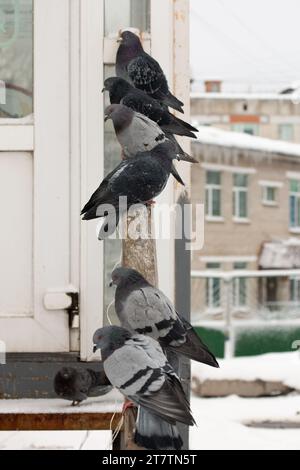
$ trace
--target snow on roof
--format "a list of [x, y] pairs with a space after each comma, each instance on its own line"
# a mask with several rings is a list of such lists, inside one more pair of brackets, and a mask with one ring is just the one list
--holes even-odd
[[251, 93], [243, 92], [245, 93], [233, 92], [192, 92], [190, 95], [191, 100], [196, 99], [221, 99], [244, 100], [261, 100], [294, 101], [298, 105], [300, 97], [299, 89], [295, 89], [294, 93], [287, 94], [271, 93]]
[[264, 242], [263, 247], [259, 262], [260, 267], [264, 269], [287, 269], [300, 268], [300, 239], [291, 238], [287, 240], [281, 241]]
[[194, 145], [203, 144], [233, 148], [251, 150], [267, 153], [282, 154], [292, 156], [300, 157], [300, 144], [293, 143], [254, 136], [248, 134], [225, 130], [210, 126], [197, 126], [198, 129], [197, 140], [192, 141]]

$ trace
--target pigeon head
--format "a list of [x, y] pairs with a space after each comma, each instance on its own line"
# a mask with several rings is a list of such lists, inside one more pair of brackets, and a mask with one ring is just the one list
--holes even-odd
[[110, 286], [111, 285], [115, 285], [119, 287], [125, 287], [130, 285], [143, 284], [148, 284], [144, 277], [137, 271], [133, 269], [124, 267], [117, 267], [112, 273], [112, 278]]
[[121, 45], [126, 47], [136, 52], [140, 52], [143, 51], [143, 48], [139, 37], [131, 31], [126, 30], [121, 33], [119, 41]]
[[131, 124], [134, 115], [134, 111], [127, 107], [123, 105], [119, 104], [112, 104], [106, 108], [105, 113], [105, 122], [110, 119], [112, 120], [116, 133], [120, 132]]
[[54, 381], [54, 389], [56, 394], [60, 397], [70, 400], [74, 400], [74, 387], [76, 379], [77, 372], [75, 368], [69, 367], [65, 367], [60, 369], [55, 376]]
[[106, 79], [104, 83], [104, 87], [102, 91], [108, 91], [110, 96], [110, 100], [112, 104], [118, 104], [127, 93], [133, 88], [132, 85], [125, 80], [121, 78], [117, 77], [111, 77], [107, 79]]
[[93, 338], [93, 345], [94, 343], [93, 351], [95, 352], [100, 349], [103, 357], [109, 356], [114, 350], [118, 349], [123, 346], [126, 341], [131, 338], [131, 333], [125, 329], [121, 327], [117, 326], [106, 326], [99, 329], [94, 333]]

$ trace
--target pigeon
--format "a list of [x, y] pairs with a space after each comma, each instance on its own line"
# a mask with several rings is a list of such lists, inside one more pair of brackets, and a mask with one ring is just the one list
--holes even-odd
[[58, 371], [54, 379], [54, 389], [56, 394], [63, 399], [72, 401], [72, 406], [76, 406], [89, 397], [95, 397], [104, 395], [110, 392], [113, 388], [106, 376], [103, 370], [97, 372], [91, 369], [86, 369], [78, 367], [77, 368], [69, 367], [64, 367]]
[[147, 281], [138, 271], [128, 268], [120, 267], [113, 270], [111, 285], [114, 284], [117, 286], [115, 294], [115, 309], [122, 326], [132, 332], [149, 336], [159, 341], [162, 347], [197, 361], [213, 367], [219, 367], [217, 360], [207, 347], [201, 340], [189, 322], [179, 316], [171, 302], [161, 291], [150, 284]]
[[158, 62], [144, 51], [141, 43], [139, 37], [129, 31], [125, 31], [121, 33], [120, 43], [116, 58], [116, 75], [130, 82], [134, 87], [142, 90], [152, 97], [172, 108], [182, 113], [184, 103], [179, 100], [170, 92], [167, 80]]
[[94, 350], [100, 349], [105, 373], [110, 381], [122, 394], [139, 407], [134, 440], [138, 445], [148, 449], [180, 449], [182, 445], [182, 440], [176, 428], [176, 422], [191, 425], [195, 424], [188, 402], [179, 379], [169, 363], [158, 342], [149, 337], [132, 333], [120, 326], [107, 326], [96, 331], [93, 336]]
[[[157, 146], [149, 152], [137, 153], [135, 157], [127, 160], [123, 160], [112, 172], [107, 175], [81, 211], [81, 215], [84, 215], [83, 220], [88, 220], [100, 217], [106, 218], [99, 234], [99, 239], [107, 238], [112, 232], [109, 228], [114, 230], [118, 224], [121, 213], [126, 212], [131, 205], [138, 204], [145, 204], [151, 201], [161, 193], [166, 186], [170, 173], [175, 174], [176, 171], [171, 160], [177, 157], [174, 153], [170, 151], [170, 142], [166, 142]], [[124, 208], [120, 203], [120, 197], [127, 198], [127, 203]]]
[[176, 141], [174, 136], [170, 133], [168, 133], [168, 137], [157, 124], [146, 116], [136, 112], [126, 106], [119, 104], [112, 104], [105, 109], [105, 121], [111, 119], [115, 130], [116, 136], [122, 148], [123, 152], [125, 158], [130, 158], [140, 152], [151, 150], [161, 143], [168, 141], [171, 141], [172, 145], [170, 147], [174, 153], [178, 154], [180, 160], [191, 162], [195, 162], [197, 161], [184, 152]]
[[199, 132], [196, 128], [171, 114], [166, 106], [145, 93], [143, 91], [133, 87], [129, 82], [121, 78], [115, 77], [105, 79], [103, 91], [108, 90], [111, 104], [122, 104], [130, 108], [134, 111], [146, 116], [159, 125], [163, 131], [187, 137], [196, 138], [195, 134], [192, 132]]

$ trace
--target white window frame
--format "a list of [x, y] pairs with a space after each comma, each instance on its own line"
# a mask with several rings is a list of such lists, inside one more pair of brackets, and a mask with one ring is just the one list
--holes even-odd
[[[234, 277], [232, 281], [232, 297], [233, 309], [237, 311], [248, 311], [249, 309], [247, 304], [248, 292], [247, 278], [235, 277]], [[241, 287], [241, 281], [245, 283], [245, 296], [246, 300], [245, 304], [240, 304], [240, 299], [241, 295], [240, 291]], [[243, 261], [238, 261], [233, 264], [239, 264], [243, 263], [245, 266], [242, 268], [236, 268], [234, 265], [234, 269], [238, 270], [242, 269], [245, 270], [247, 269], [247, 265], [248, 264]]]
[[[249, 212], [249, 202], [248, 198], [249, 188], [249, 182], [247, 179], [247, 186], [235, 186], [234, 183], [234, 175], [236, 174], [233, 174], [233, 196], [234, 200], [233, 207], [233, 221], [239, 223], [249, 223], [250, 221], [248, 216]], [[240, 193], [246, 193], [247, 199], [247, 203], [246, 207], [247, 209], [247, 213], [246, 217], [241, 217], [237, 211], [239, 211], [240, 206], [239, 199]], [[248, 177], [248, 174], [243, 174]]]
[[[268, 206], [278, 206], [279, 204], [279, 199], [278, 201], [279, 195], [279, 189], [283, 187], [283, 183], [282, 182], [261, 180], [258, 184], [262, 187], [262, 204]], [[275, 200], [271, 201], [267, 199], [267, 194], [268, 188], [270, 188], [274, 189], [275, 193]]]
[[[223, 309], [222, 308], [222, 297], [221, 293], [222, 291], [221, 282], [221, 278], [212, 277], [208, 277], [206, 280], [206, 290], [205, 295], [206, 309], [206, 313], [213, 315], [216, 314], [222, 313]], [[218, 305], [215, 305], [214, 298], [214, 281], [217, 280], [219, 284], [219, 290], [218, 294], [219, 300]], [[209, 263], [208, 263], [206, 267], [207, 270], [217, 270], [221, 269], [221, 264], [219, 263], [214, 263], [212, 264], [217, 264], [219, 265], [215, 267], [211, 267], [207, 266], [212, 263]]]
[[[223, 222], [224, 220], [222, 213], [221, 194], [222, 196], [222, 182], [219, 184], [207, 183], [206, 181], [205, 188], [205, 193], [206, 213], [205, 217], [206, 221], [216, 222], [215, 221]], [[219, 191], [220, 197], [220, 208], [219, 206], [220, 212], [218, 215], [213, 214], [213, 193], [215, 190]], [[207, 177], [208, 172], [212, 172], [219, 173], [220, 175], [220, 181], [222, 181], [222, 173], [219, 171], [212, 170], [208, 170], [207, 172], [206, 170], [206, 179]]]
[[[291, 197], [295, 197], [297, 202], [297, 206], [300, 206], [300, 191], [296, 192], [290, 190], [292, 189], [289, 189], [289, 223], [290, 231], [296, 233], [300, 233], [300, 220], [298, 220], [298, 225], [293, 226], [291, 223], [290, 215], [291, 213]], [[292, 180], [290, 180], [289, 184], [291, 185]], [[296, 179], [295, 179], [295, 181], [300, 181]], [[295, 218], [296, 220], [297, 216], [297, 214]]]
[[290, 278], [290, 295], [291, 293], [292, 284], [294, 284], [297, 286], [295, 287], [294, 288], [294, 292], [298, 293], [296, 295], [296, 297], [294, 294], [293, 299], [291, 295], [290, 296], [290, 301], [298, 304], [300, 301], [300, 277], [294, 277]]

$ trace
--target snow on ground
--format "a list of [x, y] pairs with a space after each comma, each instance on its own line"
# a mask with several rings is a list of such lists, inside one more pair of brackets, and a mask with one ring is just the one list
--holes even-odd
[[243, 423], [251, 421], [270, 419], [285, 419], [289, 420], [296, 418], [296, 414], [300, 409], [300, 395], [290, 396], [285, 397], [259, 398], [247, 399], [234, 396], [223, 398], [192, 398], [192, 410], [197, 423], [197, 427], [192, 427], [190, 435], [190, 449], [195, 450], [210, 450], [214, 449], [221, 450], [300, 450], [300, 429], [259, 429], [246, 427]]
[[[300, 396], [296, 395], [282, 397], [246, 399], [234, 396], [223, 398], [214, 398], [208, 399], [193, 397], [191, 403], [193, 413], [197, 423], [190, 431], [190, 449], [195, 450], [225, 449], [230, 450], [249, 449], [253, 450], [284, 449], [295, 449], [300, 450], [300, 430], [266, 429], [249, 428], [242, 424], [250, 421], [261, 420], [286, 420], [297, 419], [296, 414], [300, 409]], [[0, 432], [0, 450], [7, 450], [35, 449], [44, 450], [66, 450], [70, 449], [79, 450], [106, 450], [110, 448], [110, 431], [66, 431], [64, 432]]]
[[82, 402], [80, 406], [72, 407], [70, 401], [59, 399], [28, 399], [0, 400], [0, 419], [1, 417], [1, 413], [78, 413], [93, 412], [95, 413], [121, 411], [123, 399], [121, 394], [116, 390], [112, 390], [109, 394], [94, 398], [90, 398], [86, 401]]
[[258, 356], [240, 357], [229, 359], [219, 360], [220, 369], [211, 368], [196, 362], [192, 361], [192, 375], [198, 378], [202, 381], [209, 379], [220, 380], [225, 379], [232, 380], [239, 379], [252, 381], [258, 379], [272, 381], [280, 381], [284, 384], [300, 391], [300, 356], [298, 351], [293, 352], [281, 353], [272, 353]]
[[[300, 395], [295, 393], [284, 397], [244, 398], [233, 396], [222, 398], [201, 398], [192, 396], [191, 402], [192, 412], [198, 425], [190, 430], [190, 449], [195, 450], [223, 449], [230, 450], [247, 450], [291, 449], [300, 450], [300, 429], [267, 429], [249, 428], [244, 424], [255, 421], [300, 421]], [[258, 378], [268, 380], [282, 380], [285, 384], [300, 389], [300, 360], [298, 352], [269, 354], [253, 357], [235, 358], [228, 360], [220, 360], [221, 369], [215, 369], [192, 362], [192, 373], [204, 379], [211, 378], [254, 380]], [[42, 449], [61, 450], [72, 449], [77, 450], [102, 449], [107, 450], [111, 444], [111, 433], [107, 431], [78, 431], [48, 432], [0, 432], [0, 450]], [[21, 400], [0, 400], [0, 413], [6, 411], [43, 411], [52, 412], [57, 411], [78, 412], [120, 409], [120, 394], [112, 392], [105, 397], [90, 400], [84, 403], [78, 408], [72, 408], [68, 403], [61, 400]]]

